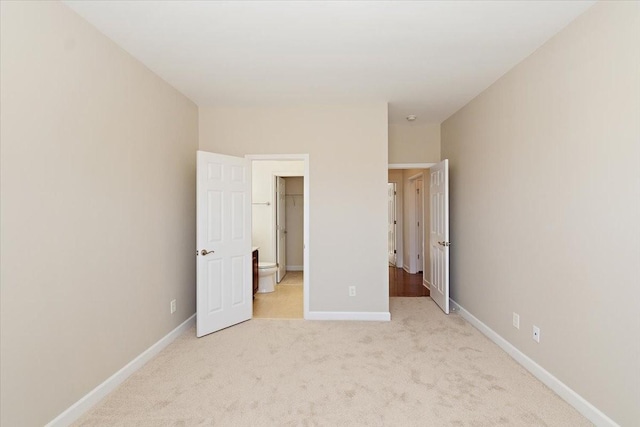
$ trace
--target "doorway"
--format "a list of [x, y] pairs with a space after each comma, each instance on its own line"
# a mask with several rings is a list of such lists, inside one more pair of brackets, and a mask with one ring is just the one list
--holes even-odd
[[[437, 163], [419, 164], [401, 164], [389, 165], [388, 182], [402, 181], [408, 195], [401, 203], [398, 199], [398, 206], [405, 207], [405, 212], [397, 218], [415, 222], [396, 235], [408, 237], [409, 243], [405, 240], [401, 246], [406, 253], [402, 264], [403, 270], [410, 274], [412, 261], [416, 261], [416, 272], [419, 267], [418, 256], [421, 255], [423, 271], [423, 285], [428, 291], [432, 299], [445, 313], [449, 315], [449, 259], [450, 255], [449, 226], [449, 195], [448, 160], [445, 159]], [[399, 296], [396, 275], [401, 271], [397, 268], [390, 272], [389, 283], [390, 296]], [[417, 230], [421, 227], [423, 231], [411, 231], [412, 225]], [[415, 220], [422, 216], [421, 225]], [[422, 246], [422, 254], [419, 251]], [[422, 240], [422, 245], [418, 244]]]
[[304, 191], [304, 176], [274, 176], [275, 188], [276, 211], [274, 229], [276, 239], [277, 286], [276, 284], [272, 293], [257, 293], [254, 302], [254, 318], [261, 318], [280, 319], [303, 318], [303, 290], [304, 270], [303, 261]]
[[430, 175], [428, 169], [432, 164], [418, 164], [416, 165], [390, 165], [388, 172], [389, 203], [391, 206], [391, 185], [395, 186], [395, 209], [389, 208], [389, 230], [395, 224], [395, 265], [389, 264], [389, 296], [429, 296], [430, 276], [428, 257], [429, 250], [426, 230], [430, 229], [424, 225], [429, 223], [429, 201], [427, 188]]
[[254, 155], [246, 157], [252, 160], [252, 236], [253, 246], [258, 247], [259, 262], [269, 262], [276, 266], [276, 284], [273, 292], [255, 293], [253, 318], [308, 318], [309, 277], [308, 273], [309, 263], [308, 251], [309, 221], [308, 197], [309, 191], [308, 155]]

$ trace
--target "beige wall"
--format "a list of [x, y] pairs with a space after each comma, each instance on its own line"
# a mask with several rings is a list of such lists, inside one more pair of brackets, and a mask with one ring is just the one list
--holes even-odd
[[[276, 215], [275, 176], [279, 174], [287, 174], [304, 175], [304, 161], [287, 161], [253, 160], [252, 165], [252, 201], [258, 203], [252, 205], [252, 246], [259, 246], [259, 256], [260, 262], [276, 262], [276, 242], [275, 225]], [[269, 205], [261, 204], [269, 201]]]
[[441, 133], [440, 124], [430, 124], [408, 123], [404, 124], [389, 124], [389, 163], [393, 164], [414, 163], [432, 163], [440, 161], [441, 157]]
[[[309, 154], [310, 242], [309, 253], [311, 271], [305, 272], [310, 278], [310, 311], [372, 312], [388, 312], [387, 229], [387, 104], [369, 104], [346, 106], [303, 106], [295, 108], [200, 108], [200, 150], [239, 156], [250, 154]], [[357, 297], [348, 297], [348, 286], [357, 286]]]
[[292, 177], [285, 178], [286, 184], [286, 190], [288, 195], [286, 199], [286, 224], [287, 234], [286, 236], [287, 268], [302, 269], [303, 265], [303, 230], [304, 220], [303, 216], [304, 210], [303, 202], [304, 186], [303, 188], [304, 181], [303, 177]]
[[[1, 426], [43, 426], [193, 314], [195, 310], [195, 272], [193, 252], [195, 245], [195, 155], [198, 140], [197, 107], [59, 2], [1, 2], [1, 233], [1, 411]], [[177, 298], [177, 314], [169, 314], [169, 302]]]
[[[599, 2], [442, 125], [443, 156], [451, 161], [451, 296], [483, 322], [619, 424], [634, 425], [640, 420], [640, 262], [640, 21], [640, 2]], [[537, 345], [531, 338], [533, 323], [541, 327], [541, 342]], [[511, 327], [513, 311], [520, 314], [521, 330]]]

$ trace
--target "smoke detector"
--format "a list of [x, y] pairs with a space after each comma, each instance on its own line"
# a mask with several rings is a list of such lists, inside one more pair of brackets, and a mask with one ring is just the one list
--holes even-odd
[[406, 120], [411, 122], [416, 120], [417, 118], [417, 116], [415, 115], [408, 115], [406, 118]]

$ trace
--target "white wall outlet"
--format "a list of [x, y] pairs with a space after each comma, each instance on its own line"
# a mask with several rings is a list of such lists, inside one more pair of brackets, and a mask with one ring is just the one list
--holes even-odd
[[533, 326], [533, 334], [532, 336], [533, 340], [539, 343], [540, 341], [540, 328], [534, 325]]
[[513, 321], [513, 326], [517, 329], [521, 328], [520, 327], [520, 318], [518, 314], [514, 312], [513, 313], [513, 318], [512, 323]]
[[176, 299], [173, 299], [170, 303], [170, 313], [173, 314], [176, 312], [177, 308], [177, 304]]
[[356, 287], [354, 286], [349, 286], [349, 296], [352, 297], [356, 296]]

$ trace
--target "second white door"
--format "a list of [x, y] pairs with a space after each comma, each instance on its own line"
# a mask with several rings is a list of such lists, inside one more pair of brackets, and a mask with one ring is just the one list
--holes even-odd
[[276, 177], [276, 261], [278, 268], [276, 276], [277, 281], [279, 284], [286, 274], [286, 232], [286, 182], [284, 178], [280, 177]]
[[396, 183], [388, 183], [388, 261], [390, 266], [396, 266], [397, 259], [396, 242], [396, 226], [397, 222], [396, 217]]
[[424, 250], [423, 213], [423, 180], [419, 179], [415, 181], [416, 191], [416, 198], [415, 202], [416, 212], [416, 234], [415, 238], [416, 246], [416, 271], [419, 273], [424, 271], [424, 262], [423, 258]]

